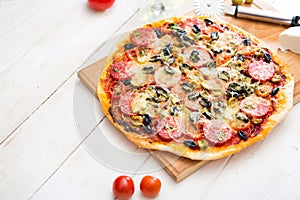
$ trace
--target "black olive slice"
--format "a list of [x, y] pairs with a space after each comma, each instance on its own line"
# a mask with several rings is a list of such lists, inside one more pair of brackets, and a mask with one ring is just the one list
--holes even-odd
[[200, 33], [201, 31], [200, 27], [198, 25], [194, 24], [192, 28], [192, 31], [196, 34]]
[[205, 98], [201, 98], [199, 102], [201, 105], [208, 108], [212, 106], [212, 104], [209, 99]]
[[144, 74], [154, 74], [155, 71], [153, 66], [147, 66], [143, 67], [142, 71], [143, 71]]
[[160, 29], [156, 29], [154, 30], [158, 38], [160, 38], [164, 36], [164, 35]]
[[271, 96], [275, 96], [279, 91], [279, 87], [277, 87], [273, 89], [270, 93]]
[[246, 141], [248, 138], [247, 134], [241, 130], [238, 131], [238, 135], [242, 140]]
[[150, 125], [152, 122], [152, 117], [151, 119], [150, 115], [146, 114], [144, 115], [143, 116], [143, 125], [146, 126]]
[[178, 36], [182, 36], [187, 34], [188, 33], [184, 30], [178, 29], [177, 31], [176, 29], [176, 33]]
[[200, 52], [197, 50], [193, 50], [190, 55], [190, 59], [192, 62], [197, 63], [200, 59], [199, 54], [200, 56]]
[[125, 86], [129, 86], [131, 84], [131, 80], [124, 80], [122, 81]]
[[197, 144], [192, 140], [186, 140], [182, 143], [185, 143], [183, 144], [192, 149], [196, 149], [197, 148]]
[[192, 101], [196, 101], [200, 96], [200, 94], [195, 92], [194, 93], [190, 93], [188, 96], [188, 99]]
[[272, 62], [271, 61], [271, 55], [268, 53], [264, 53], [264, 61], [268, 63]]
[[211, 36], [211, 40], [218, 40], [219, 38], [219, 32], [212, 32], [210, 38]]
[[210, 112], [206, 112], [206, 111], [202, 113], [208, 120], [211, 120], [212, 118], [212, 114]]
[[186, 73], [188, 71], [186, 70], [191, 70], [191, 69], [190, 65], [186, 64], [187, 63], [183, 63], [180, 65], [180, 69], [182, 73]]
[[247, 37], [245, 37], [242, 42], [244, 46], [250, 46], [251, 42], [249, 38]]
[[184, 82], [184, 84], [183, 82], [181, 86], [183, 89], [184, 90], [187, 92], [193, 92], [194, 88], [193, 85], [188, 82]]
[[179, 110], [177, 106], [171, 106], [170, 110], [170, 114], [173, 116], [177, 116], [179, 112]]
[[166, 45], [165, 47], [163, 47], [162, 51], [164, 56], [171, 56], [172, 54], [171, 55], [171, 50], [169, 46], [169, 49]]
[[216, 55], [222, 53], [224, 51], [221, 49], [216, 49], [212, 51], [214, 52], [213, 53]]
[[159, 55], [155, 55], [151, 57], [149, 61], [152, 62], [156, 62], [162, 60], [161, 55], [157, 54]]
[[205, 21], [206, 25], [208, 25], [208, 26], [213, 24], [213, 21], [209, 20], [211, 19], [206, 18], [205, 20], [204, 18], [204, 23]]
[[128, 43], [130, 44], [125, 44], [124, 47], [125, 50], [128, 50], [134, 48], [136, 46], [134, 44]]
[[169, 66], [168, 66], [164, 68], [165, 72], [170, 75], [173, 75], [175, 72], [173, 68]]
[[242, 89], [242, 85], [240, 83], [236, 82], [231, 82], [230, 84], [229, 82], [228, 89], [229, 91], [240, 92]]

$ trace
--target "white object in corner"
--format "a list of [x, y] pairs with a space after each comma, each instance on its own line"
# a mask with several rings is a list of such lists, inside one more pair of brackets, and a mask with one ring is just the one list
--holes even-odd
[[279, 47], [282, 51], [289, 50], [296, 53], [300, 54], [300, 27], [291, 27], [280, 33], [279, 38]]

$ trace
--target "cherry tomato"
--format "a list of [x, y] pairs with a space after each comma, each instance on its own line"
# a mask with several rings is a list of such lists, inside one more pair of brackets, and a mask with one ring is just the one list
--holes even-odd
[[145, 176], [142, 180], [140, 184], [140, 188], [141, 192], [144, 196], [152, 198], [157, 196], [160, 191], [161, 187], [161, 182], [158, 178], [151, 176]]
[[88, 0], [88, 3], [91, 8], [97, 10], [104, 10], [111, 7], [114, 4], [115, 0]]
[[113, 192], [115, 197], [119, 200], [126, 200], [130, 199], [134, 192], [134, 183], [132, 179], [128, 176], [119, 176], [114, 180], [113, 187]]

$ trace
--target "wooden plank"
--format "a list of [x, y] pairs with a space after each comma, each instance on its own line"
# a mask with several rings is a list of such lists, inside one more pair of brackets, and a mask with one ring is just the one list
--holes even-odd
[[97, 95], [96, 91], [97, 89], [97, 85], [99, 78], [100, 75], [103, 70], [103, 66], [105, 62], [105, 58], [103, 58], [91, 65], [81, 70], [77, 73], [81, 81], [89, 90], [91, 92], [98, 98]]
[[[2, 125], [0, 127], [0, 143], [11, 134], [41, 105], [47, 100], [49, 96], [67, 80], [95, 50], [99, 46], [109, 38], [125, 21], [133, 15], [143, 2], [136, 0], [128, 2], [128, 8], [123, 7], [121, 2], [116, 2], [112, 8], [104, 12], [97, 12], [88, 8], [86, 4], [81, 1], [63, 1], [65, 2], [53, 1], [49, 2], [43, 1], [26, 0], [27, 2], [23, 7], [19, 6], [19, 1], [11, 1], [12, 4], [16, 2], [17, 10], [8, 15], [9, 19], [0, 16], [0, 27], [5, 27], [0, 29], [0, 88], [1, 92], [0, 97], [0, 114], [0, 120]], [[55, 9], [55, 14], [49, 16]], [[103, 32], [103, 27], [107, 28]]]
[[[7, 139], [0, 147], [0, 199], [28, 199], [40, 186], [58, 167], [80, 142], [79, 135], [76, 135], [74, 128], [73, 104], [69, 102], [73, 102], [73, 93], [64, 91], [73, 91], [77, 78], [74, 75], [73, 78], [56, 94], [40, 109], [28, 119], [26, 123], [19, 129], [15, 133], [14, 137]], [[18, 192], [13, 192], [14, 188], [18, 188]]]

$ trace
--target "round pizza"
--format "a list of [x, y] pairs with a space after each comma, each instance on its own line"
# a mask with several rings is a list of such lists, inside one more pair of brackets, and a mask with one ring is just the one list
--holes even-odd
[[218, 19], [200, 16], [183, 16], [170, 18], [149, 24], [132, 31], [118, 43], [117, 49], [107, 60], [99, 81], [97, 92], [105, 114], [112, 123], [131, 141], [140, 147], [171, 152], [180, 156], [196, 160], [214, 160], [235, 153], [264, 138], [272, 129], [287, 113], [292, 106], [293, 96], [293, 78], [286, 64], [258, 39], [245, 31], [231, 24]]

